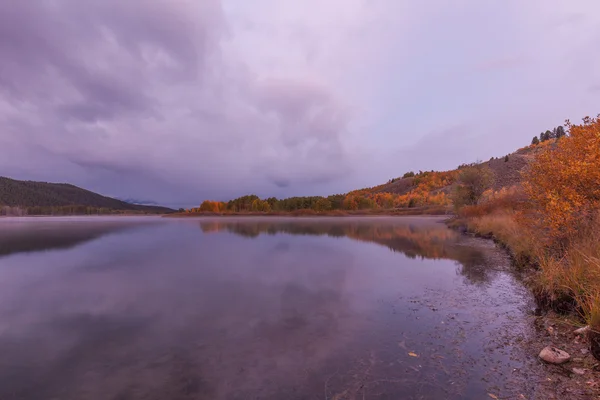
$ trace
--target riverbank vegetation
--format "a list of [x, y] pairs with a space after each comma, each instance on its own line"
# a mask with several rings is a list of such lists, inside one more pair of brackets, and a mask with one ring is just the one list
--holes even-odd
[[600, 332], [600, 118], [585, 118], [580, 125], [567, 124], [568, 133], [561, 129], [557, 133], [544, 134], [542, 141], [533, 140], [529, 151], [532, 157], [529, 163], [522, 171], [522, 184], [498, 190], [487, 189], [476, 199], [471, 198], [473, 182], [460, 174], [455, 194], [455, 207], [458, 218], [452, 224], [466, 227], [469, 231], [495, 239], [508, 248], [519, 266], [532, 266], [536, 269], [529, 281], [537, 298], [541, 304], [561, 312], [576, 312], [595, 332]]
[[[444, 214], [451, 209], [451, 201], [449, 195], [449, 189], [456, 179], [458, 170], [440, 172], [428, 171], [412, 172], [405, 174], [403, 178], [396, 178], [383, 185], [352, 191], [346, 194], [338, 194], [325, 197], [320, 196], [294, 197], [282, 199], [272, 198], [261, 199], [255, 195], [247, 195], [225, 202], [206, 200], [198, 207], [185, 210], [187, 214], [217, 213], [222, 214], [268, 213], [282, 214], [286, 213], [330, 215], [349, 214], [361, 214], [394, 213], [418, 214], [414, 210], [419, 210], [421, 214]], [[398, 192], [391, 192], [387, 190], [387, 186], [400, 181], [407, 187]]]

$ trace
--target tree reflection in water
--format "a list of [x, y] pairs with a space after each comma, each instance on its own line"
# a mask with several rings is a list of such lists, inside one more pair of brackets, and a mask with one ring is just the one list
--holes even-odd
[[446, 227], [438, 218], [404, 217], [402, 218], [322, 218], [292, 219], [258, 218], [220, 219], [211, 219], [200, 222], [200, 227], [204, 233], [227, 232], [250, 238], [256, 238], [262, 235], [273, 235], [279, 233], [294, 235], [305, 235], [339, 237], [346, 237], [354, 240], [379, 244], [413, 259], [449, 259], [457, 262], [457, 272], [465, 277], [469, 283], [480, 285], [489, 282], [491, 272], [486, 262], [485, 254], [481, 248], [463, 243], [465, 238], [459, 233]]

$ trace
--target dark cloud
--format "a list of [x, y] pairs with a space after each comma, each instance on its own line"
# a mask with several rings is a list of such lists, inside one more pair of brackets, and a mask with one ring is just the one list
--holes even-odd
[[[99, 190], [112, 187], [122, 196], [145, 196], [172, 201], [176, 198], [224, 197], [249, 191], [267, 193], [272, 184], [284, 189], [294, 184], [307, 185], [339, 170], [344, 162], [341, 140], [346, 129], [347, 117], [326, 87], [302, 78], [281, 80], [258, 80], [250, 70], [223, 49], [223, 41], [228, 39], [228, 27], [219, 0], [205, 0], [198, 2], [91, 0], [64, 0], [53, 2], [6, 2], [0, 5], [0, 121], [7, 127], [5, 135], [26, 155], [34, 145], [45, 150], [37, 164], [57, 166], [51, 159], [64, 159], [70, 168], [78, 168], [77, 173], [56, 167], [49, 174], [59, 181], [75, 176], [75, 183]], [[129, 193], [119, 181], [112, 185], [101, 180], [108, 175], [122, 181], [140, 179], [156, 182], [170, 181], [180, 193], [165, 193], [166, 187], [156, 186], [151, 193]], [[23, 166], [6, 158], [0, 164], [7, 172], [30, 178], [36, 173], [23, 173]], [[20, 109], [3, 109], [2, 100], [7, 104], [21, 103]], [[310, 168], [301, 168], [306, 163], [313, 164]]]
[[[597, 112], [598, 56], [589, 50], [598, 39], [596, 1], [578, 0], [567, 7], [564, 2], [535, 0], [511, 5], [470, 0], [458, 7], [439, 0], [432, 4], [406, 1], [368, 3], [361, 0], [252, 1], [190, 0], [76, 0], [0, 1], [0, 174], [21, 178], [69, 182], [110, 195], [192, 205], [207, 197], [222, 200], [247, 193], [269, 196], [330, 194], [373, 185], [413, 169], [450, 169], [461, 163], [505, 154], [527, 143], [534, 134], [570, 119]], [[575, 101], [556, 101], [556, 94]]]
[[276, 178], [272, 178], [271, 180], [275, 186], [279, 187], [280, 188], [285, 188], [290, 186], [290, 181], [284, 179]]

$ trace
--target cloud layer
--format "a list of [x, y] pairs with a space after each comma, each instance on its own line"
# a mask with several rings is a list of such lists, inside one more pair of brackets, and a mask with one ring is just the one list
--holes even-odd
[[599, 7], [593, 0], [564, 3], [560, 1], [505, 2], [494, 6], [466, 0], [450, 7], [444, 0], [421, 6], [411, 1], [357, 0], [308, 1], [228, 0], [177, 1], [57, 0], [41, 2], [5, 2], [0, 5], [0, 174], [17, 178], [72, 182], [113, 196], [149, 198], [171, 204], [191, 205], [205, 198], [223, 199], [253, 191], [261, 195], [327, 194], [379, 183], [408, 169], [452, 168], [459, 163], [502, 154], [527, 143], [532, 136], [569, 118], [576, 119], [597, 112], [600, 56], [590, 50], [600, 40]]

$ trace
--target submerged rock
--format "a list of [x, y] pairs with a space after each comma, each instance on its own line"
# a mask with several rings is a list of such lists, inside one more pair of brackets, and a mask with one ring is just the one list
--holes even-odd
[[548, 363], [555, 364], [562, 364], [570, 360], [570, 355], [566, 352], [557, 348], [550, 346], [543, 348], [539, 355], [539, 358]]

